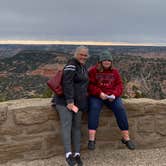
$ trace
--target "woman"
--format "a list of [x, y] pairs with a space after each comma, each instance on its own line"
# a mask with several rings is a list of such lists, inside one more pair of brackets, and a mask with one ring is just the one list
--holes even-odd
[[[66, 160], [69, 166], [74, 166], [77, 162], [78, 166], [82, 166], [84, 164], [83, 163], [80, 157], [80, 144], [81, 134], [80, 130], [81, 122], [82, 111], [88, 110], [87, 109], [87, 95], [88, 77], [88, 73], [86, 68], [85, 65], [84, 65], [88, 57], [88, 48], [87, 48], [83, 46], [79, 46], [81, 47], [77, 47], [74, 56], [71, 60], [69, 60], [63, 71], [63, 79], [62, 83], [64, 94], [64, 96], [55, 96], [56, 105], [56, 109], [58, 112], [60, 116], [61, 129], [63, 141], [65, 152]], [[72, 153], [71, 145], [71, 141], [73, 143], [74, 151], [74, 153]]]
[[98, 127], [99, 123], [99, 115], [101, 111], [103, 104], [105, 105], [113, 111], [116, 118], [117, 123], [120, 129], [122, 134], [122, 138], [121, 141], [130, 149], [135, 149], [135, 147], [132, 141], [130, 140], [128, 128], [128, 121], [126, 113], [124, 106], [120, 97], [122, 93], [123, 89], [121, 78], [117, 69], [113, 68], [112, 64], [113, 58], [112, 60], [112, 56], [109, 51], [105, 50], [107, 51], [102, 52], [101, 56], [99, 58], [99, 63], [91, 68], [89, 71], [89, 85], [88, 89], [90, 97], [89, 99], [89, 103], [88, 122], [89, 136], [88, 149], [93, 150], [95, 149], [95, 141], [96, 131]]

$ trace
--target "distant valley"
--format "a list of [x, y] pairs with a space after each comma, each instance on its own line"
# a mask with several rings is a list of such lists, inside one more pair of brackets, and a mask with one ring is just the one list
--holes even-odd
[[[75, 45], [0, 45], [0, 101], [23, 98], [44, 97], [50, 97], [52, 94], [46, 85], [46, 81], [52, 76], [54, 75], [57, 70], [62, 68], [69, 58], [71, 58], [76, 47]], [[166, 98], [166, 47], [134, 46], [88, 46], [91, 55], [87, 63], [88, 68], [89, 67], [97, 62], [98, 57], [103, 49], [108, 49], [112, 52], [114, 61], [114, 66], [118, 68], [122, 76], [124, 84], [124, 89], [123, 98], [137, 98], [144, 97], [156, 99], [162, 99]]]

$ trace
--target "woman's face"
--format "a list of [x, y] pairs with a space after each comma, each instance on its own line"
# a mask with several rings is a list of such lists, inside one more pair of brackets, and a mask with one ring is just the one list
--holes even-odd
[[103, 67], [105, 68], [103, 69], [109, 69], [111, 67], [112, 63], [112, 62], [108, 60], [105, 60], [101, 62]]
[[88, 56], [88, 50], [86, 49], [81, 49], [77, 55], [76, 58], [81, 64], [85, 64], [86, 60], [87, 62]]

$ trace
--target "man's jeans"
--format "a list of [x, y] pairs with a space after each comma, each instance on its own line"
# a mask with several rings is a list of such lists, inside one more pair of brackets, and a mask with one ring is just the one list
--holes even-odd
[[65, 107], [67, 106], [57, 105], [56, 104], [56, 108], [58, 112], [60, 117], [61, 129], [62, 136], [63, 140], [64, 147], [65, 149], [65, 153], [70, 152], [72, 152], [71, 147], [71, 143], [73, 143], [75, 152], [80, 152], [80, 148], [81, 132], [80, 130], [81, 126], [81, 121], [82, 113], [83, 112], [79, 111], [76, 113], [72, 112], [74, 111], [70, 111]]

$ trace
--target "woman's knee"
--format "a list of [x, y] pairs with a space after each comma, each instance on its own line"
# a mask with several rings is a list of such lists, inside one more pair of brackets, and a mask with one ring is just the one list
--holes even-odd
[[100, 110], [102, 106], [102, 102], [100, 101], [101, 100], [95, 97], [91, 97], [89, 101], [89, 111], [96, 111], [94, 112], [99, 111], [100, 111]]
[[118, 98], [114, 101], [113, 100], [112, 106], [112, 110], [115, 111], [119, 111], [126, 112], [125, 106], [124, 105], [120, 97]]

